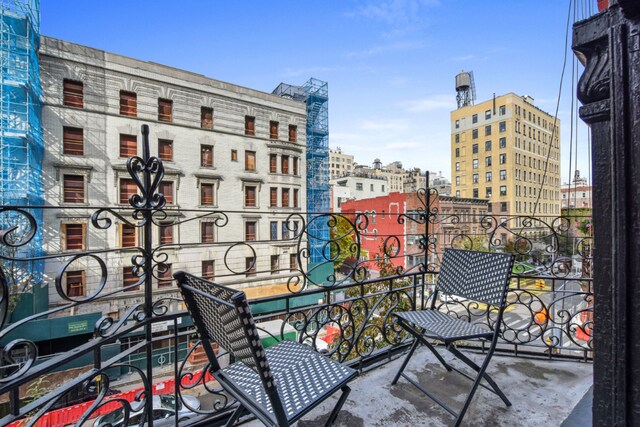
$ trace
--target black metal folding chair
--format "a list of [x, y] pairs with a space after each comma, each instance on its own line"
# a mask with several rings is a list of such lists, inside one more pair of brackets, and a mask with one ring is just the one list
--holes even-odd
[[[508, 407], [512, 405], [494, 381], [486, 372], [487, 367], [494, 352], [499, 336], [513, 262], [513, 256], [508, 254], [446, 249], [442, 261], [430, 309], [417, 311], [395, 313], [401, 326], [415, 338], [414, 342], [393, 381], [394, 386], [401, 375], [456, 418], [455, 426], [459, 426], [469, 406], [478, 387], [481, 386], [499, 396]], [[420, 344], [428, 347], [448, 371], [454, 370], [474, 382], [461, 410], [457, 412], [421, 385], [403, 373], [408, 362]], [[438, 310], [436, 306], [439, 293], [455, 297], [460, 297], [488, 304], [495, 315], [493, 328], [456, 318]], [[454, 345], [457, 341], [475, 339], [492, 340], [481, 367], [459, 351]], [[447, 350], [477, 373], [475, 378], [449, 365], [428, 340], [436, 340], [442, 342]], [[489, 385], [482, 384], [483, 378]]]
[[[203, 346], [211, 365], [211, 373], [224, 389], [240, 403], [226, 424], [232, 426], [242, 414], [245, 408], [267, 426], [289, 426], [339, 389], [342, 393], [327, 422], [327, 426], [333, 424], [351, 389], [346, 384], [357, 375], [356, 371], [316, 352], [308, 346], [292, 341], [282, 341], [266, 349], [263, 347], [244, 293], [183, 272], [177, 272], [174, 276], [177, 280], [186, 304], [202, 341]], [[234, 361], [226, 368], [221, 367], [211, 345], [212, 339], [230, 353]]]

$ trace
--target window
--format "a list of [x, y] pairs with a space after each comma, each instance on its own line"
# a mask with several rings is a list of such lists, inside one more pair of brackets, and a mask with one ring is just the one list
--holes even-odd
[[458, 162], [456, 162], [455, 166], [455, 170], [458, 171], [460, 171], [460, 163]]
[[506, 180], [506, 170], [500, 170], [500, 180]]
[[159, 186], [159, 193], [163, 194], [165, 198], [166, 204], [173, 204], [174, 200], [173, 199], [173, 182], [162, 182]]
[[136, 184], [133, 179], [126, 179], [124, 178], [120, 180], [120, 195], [119, 202], [122, 204], [129, 204], [129, 200], [130, 196], [137, 193], [138, 189]]
[[245, 151], [245, 170], [248, 171], [255, 171], [256, 169], [256, 153], [253, 151]]
[[83, 108], [83, 84], [82, 82], [65, 79], [63, 81], [63, 105], [72, 107], [77, 108]]
[[294, 208], [298, 208], [299, 198], [299, 190], [297, 189], [293, 189], [293, 206]]
[[270, 207], [277, 207], [277, 188], [273, 187], [271, 187], [270, 190]]
[[281, 158], [281, 173], [284, 174], [288, 174], [289, 172], [289, 156], [287, 155], [282, 155]]
[[507, 194], [507, 187], [505, 185], [501, 185], [503, 186], [500, 186], [500, 196], [506, 196]]
[[499, 148], [506, 148], [506, 139], [507, 138], [503, 137], [501, 139], [500, 137], [499, 144]]
[[270, 154], [269, 161], [270, 161], [269, 165], [269, 169], [270, 173], [277, 173], [277, 155], [275, 154]]
[[[478, 190], [479, 189], [475, 188], [473, 190], [473, 198], [477, 198], [479, 197], [478, 194]], [[459, 193], [457, 191], [456, 197], [459, 197]]]
[[201, 184], [201, 189], [200, 194], [201, 198], [199, 203], [204, 206], [214, 206], [214, 184]]
[[507, 106], [503, 105], [499, 107], [499, 115], [501, 116], [506, 115], [506, 107]]
[[374, 184], [370, 184], [370, 191], [372, 191], [373, 193], [374, 189]]
[[499, 163], [501, 164], [505, 164], [506, 162], [506, 154], [500, 154], [499, 159]]
[[457, 175], [455, 180], [456, 184], [456, 185], [460, 185], [460, 177], [458, 176]]
[[213, 146], [209, 145], [201, 145], [201, 167], [213, 167], [214, 162], [213, 161]]
[[507, 202], [501, 202], [500, 204], [500, 208], [501, 212], [506, 212], [507, 210]]
[[158, 101], [158, 120], [165, 122], [172, 122], [172, 109], [173, 101], [171, 100], [159, 98]]
[[455, 122], [455, 129], [459, 129], [460, 123], [459, 119], [458, 121], [457, 119]]
[[74, 223], [70, 224], [62, 224], [62, 233], [64, 245], [63, 249], [68, 251], [81, 250], [85, 250], [85, 224], [79, 224]]
[[257, 221], [248, 221], [246, 222], [245, 223], [245, 240], [248, 241], [254, 241], [257, 239], [256, 236]]
[[66, 203], [84, 203], [85, 199], [84, 176], [80, 175], [63, 175], [63, 201]]
[[477, 128], [472, 130], [472, 137], [473, 139], [477, 139], [478, 137], [478, 130]]
[[289, 207], [289, 189], [287, 188], [283, 188], [281, 191], [281, 195], [282, 207]]
[[214, 243], [215, 239], [214, 238], [214, 222], [202, 222], [201, 225], [201, 243]]
[[255, 117], [249, 116], [245, 116], [245, 135], [251, 136], [255, 136]]
[[132, 117], [137, 117], [137, 94], [133, 92], [124, 91], [120, 91], [120, 115]]
[[491, 130], [492, 126], [491, 125], [487, 125], [486, 127], [485, 125], [485, 136], [487, 136], [491, 135]]
[[472, 117], [472, 124], [476, 124], [478, 121], [478, 116], [477, 114], [473, 114]]
[[172, 273], [172, 264], [164, 263], [160, 263], [162, 264], [158, 264], [158, 270], [157, 268], [158, 276], [158, 288], [171, 287], [173, 278]]
[[201, 274], [203, 278], [209, 280], [213, 280], [215, 275], [215, 261], [213, 260], [206, 260], [201, 262]]
[[490, 187], [486, 187], [486, 198], [490, 198], [492, 195], [492, 188]]
[[297, 221], [293, 221], [293, 237], [296, 238], [298, 237], [298, 234], [300, 229], [299, 222]]
[[172, 223], [159, 223], [159, 243], [162, 245], [167, 244], [171, 244], [174, 242], [173, 235], [173, 227]]
[[278, 227], [278, 223], [275, 221], [271, 221], [270, 224], [270, 240], [277, 240], [278, 238], [278, 232], [277, 234]]
[[293, 164], [293, 175], [297, 176], [299, 175], [299, 171], [298, 167], [299, 163], [299, 159], [298, 157], [294, 157], [292, 158]]
[[491, 117], [491, 110], [486, 110], [485, 113], [485, 119], [490, 119]]
[[235, 161], [234, 162], [238, 160], [237, 151], [238, 150], [232, 149], [231, 152], [231, 161]]
[[356, 183], [356, 190], [359, 191], [363, 191], [363, 183]]
[[[473, 169], [478, 169], [478, 159], [473, 159], [472, 161]], [[459, 170], [458, 168], [455, 170]]]
[[245, 186], [245, 196], [244, 194], [245, 207], [256, 207], [256, 186]]
[[282, 239], [285, 240], [289, 239], [290, 237], [288, 225], [286, 221], [283, 221], [281, 225]]
[[479, 150], [478, 145], [479, 144], [473, 144], [472, 147], [472, 154], [477, 154]]
[[501, 121], [500, 123], [499, 121], [499, 132], [505, 132], [506, 130], [506, 123], [505, 121]]
[[68, 155], [76, 155], [80, 156], [84, 155], [84, 146], [83, 129], [79, 128], [63, 127], [63, 154]]
[[279, 270], [279, 255], [271, 255], [270, 259], [271, 273], [272, 274], [276, 274]]
[[460, 197], [460, 190], [456, 190], [456, 194], [455, 197], [458, 198]]
[[173, 141], [162, 139], [158, 139], [158, 148], [159, 158], [164, 161], [173, 161]]
[[120, 134], [120, 157], [127, 158], [137, 155], [137, 139], [136, 135], [132, 135]]
[[491, 151], [492, 145], [491, 141], [486, 141], [485, 144], [485, 151]]
[[486, 182], [491, 182], [492, 180], [492, 172], [486, 172]]
[[206, 129], [213, 129], [213, 108], [207, 107], [201, 107], [201, 128]]
[[478, 174], [473, 174], [472, 179], [474, 184], [477, 184], [479, 179], [479, 178]]
[[278, 139], [278, 122], [276, 121], [270, 121], [270, 139]]
[[455, 150], [455, 157], [459, 157], [460, 155], [460, 150], [461, 149], [457, 148]]
[[491, 156], [487, 156], [485, 159], [485, 165], [488, 167], [492, 165], [492, 160]]
[[80, 297], [85, 295], [85, 272], [81, 270], [74, 271], [68, 271], [65, 273], [66, 277], [66, 295], [70, 297]]
[[255, 257], [251, 256], [253, 257], [246, 257], [245, 260], [245, 267], [246, 277], [256, 276], [256, 261]]
[[296, 142], [297, 140], [297, 126], [293, 125], [289, 125], [289, 142]]
[[124, 267], [123, 270], [123, 286], [125, 289], [125, 291], [139, 291], [140, 289], [139, 283], [137, 286], [133, 286], [141, 279], [133, 273], [133, 267]]
[[120, 224], [120, 243], [121, 247], [135, 247], [137, 244], [137, 229], [135, 226], [124, 223]]

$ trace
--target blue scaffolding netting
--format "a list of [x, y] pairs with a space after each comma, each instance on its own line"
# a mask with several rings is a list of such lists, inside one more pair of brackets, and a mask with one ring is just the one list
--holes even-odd
[[[19, 243], [29, 236], [32, 230], [27, 217], [16, 211], [6, 211], [7, 207], [28, 206], [42, 206], [44, 202], [42, 175], [42, 164], [44, 147], [41, 118], [42, 108], [42, 94], [38, 56], [40, 41], [40, 23], [39, 0], [0, 0], [0, 180], [0, 229], [7, 230], [8, 223], [17, 228], [5, 236], [11, 243]], [[34, 261], [27, 264], [3, 266], [11, 271], [9, 279], [11, 285], [21, 286], [19, 291], [28, 292], [31, 286], [42, 283], [43, 261]], [[37, 231], [29, 243], [14, 250], [3, 245], [5, 251], [14, 251], [13, 256], [32, 257], [42, 255], [42, 209], [27, 209], [38, 225]]]
[[296, 86], [282, 83], [272, 92], [277, 95], [299, 101], [306, 101], [307, 123], [306, 127], [307, 149], [306, 155], [307, 165], [307, 197], [309, 253], [310, 268], [315, 265], [326, 264], [330, 258], [329, 249], [329, 228], [326, 220], [314, 220], [319, 213], [328, 213], [330, 208], [329, 189], [329, 152], [328, 97], [328, 83], [311, 77], [303, 86]]

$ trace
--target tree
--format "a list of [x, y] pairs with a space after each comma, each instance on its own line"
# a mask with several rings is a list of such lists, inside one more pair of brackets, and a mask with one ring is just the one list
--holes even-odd
[[331, 224], [330, 231], [331, 244], [330, 245], [330, 255], [334, 262], [334, 271], [340, 271], [346, 259], [354, 259], [357, 264], [358, 260], [354, 258], [356, 254], [355, 245], [355, 239], [356, 232], [355, 227], [345, 216], [339, 215], [333, 215], [332, 217], [335, 222]]

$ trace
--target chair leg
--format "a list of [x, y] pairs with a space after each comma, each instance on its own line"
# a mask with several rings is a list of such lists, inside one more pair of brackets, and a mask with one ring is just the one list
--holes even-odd
[[324, 427], [332, 426], [335, 421], [338, 415], [338, 414], [346, 400], [351, 390], [348, 386], [342, 386], [342, 393], [336, 405], [332, 411]]
[[426, 340], [421, 333], [417, 331], [412, 327], [401, 319], [400, 318], [399, 324], [417, 340], [428, 348], [432, 352], [447, 371], [451, 372], [452, 368], [447, 364], [440, 354], [435, 348], [435, 347]]
[[231, 416], [225, 425], [225, 427], [229, 427], [233, 426], [240, 416], [244, 408], [242, 405], [239, 405], [237, 409], [233, 412]]
[[414, 339], [414, 342], [409, 352], [405, 358], [401, 366], [393, 380], [391, 384], [391, 385], [395, 385], [399, 379], [407, 364], [417, 347], [419, 343], [420, 343], [418, 339]]
[[[447, 348], [451, 353], [470, 367], [474, 370], [479, 373], [481, 369], [478, 365], [458, 350], [452, 345], [449, 345]], [[482, 376], [489, 384], [496, 394], [500, 397], [507, 407], [513, 406], [509, 400], [492, 378], [485, 372], [483, 372]], [[487, 354], [485, 361], [490, 360], [493, 353], [491, 350], [491, 354]]]

